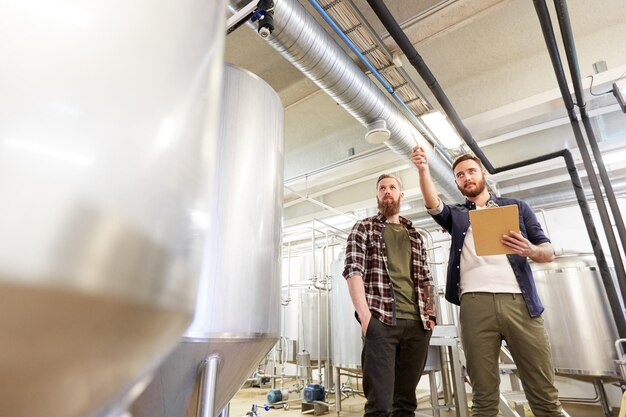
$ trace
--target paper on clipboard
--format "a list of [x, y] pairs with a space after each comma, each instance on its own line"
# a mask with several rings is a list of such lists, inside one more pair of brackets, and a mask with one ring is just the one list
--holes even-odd
[[513, 250], [500, 243], [502, 235], [506, 234], [511, 230], [519, 232], [519, 221], [518, 206], [514, 204], [512, 205], [470, 211], [469, 216], [471, 224], [476, 253], [479, 256], [483, 256], [515, 253]]

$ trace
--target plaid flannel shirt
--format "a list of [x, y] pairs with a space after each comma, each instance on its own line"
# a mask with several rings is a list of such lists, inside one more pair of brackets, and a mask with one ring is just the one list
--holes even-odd
[[[347, 240], [345, 263], [343, 275], [346, 279], [359, 274], [363, 279], [366, 298], [369, 308], [374, 316], [387, 325], [396, 325], [396, 308], [392, 283], [388, 274], [386, 249], [384, 241], [384, 229], [387, 223], [386, 218], [379, 212], [378, 215], [358, 221], [354, 226]], [[413, 227], [411, 222], [400, 216], [400, 222], [407, 230], [411, 244], [412, 260], [412, 278], [422, 321], [426, 330], [428, 320], [436, 320], [435, 311], [435, 288], [427, 261], [426, 251], [420, 235]]]

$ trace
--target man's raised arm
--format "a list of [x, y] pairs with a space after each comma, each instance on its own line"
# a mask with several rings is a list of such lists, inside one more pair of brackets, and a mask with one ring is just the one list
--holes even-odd
[[438, 207], [440, 203], [437, 190], [433, 180], [432, 179], [428, 165], [428, 159], [423, 148], [417, 146], [413, 148], [411, 155], [411, 160], [419, 171], [419, 184], [424, 200], [425, 205], [427, 209], [433, 209]]

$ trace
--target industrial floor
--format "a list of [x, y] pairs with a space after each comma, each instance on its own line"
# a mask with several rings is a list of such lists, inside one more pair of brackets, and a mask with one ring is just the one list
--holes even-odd
[[[300, 417], [303, 416], [299, 401], [291, 401], [288, 409], [280, 408], [272, 409], [265, 411], [261, 407], [267, 403], [266, 397], [270, 387], [262, 388], [242, 388], [231, 401], [229, 417], [244, 417], [251, 409], [253, 404], [260, 406], [257, 413], [259, 417]], [[602, 417], [602, 411], [599, 405], [581, 404], [563, 403], [564, 409], [573, 417]], [[362, 397], [357, 395], [342, 401], [342, 410], [340, 414], [341, 417], [361, 417], [363, 414], [363, 405], [366, 400]], [[427, 416], [432, 415], [429, 400], [426, 398], [419, 406], [416, 416]], [[441, 417], [456, 417], [454, 410], [449, 410], [441, 409], [440, 412]], [[328, 414], [323, 415], [330, 417], [335, 417], [335, 410], [331, 407]], [[527, 410], [526, 417], [532, 416], [531, 412]], [[299, 395], [295, 393], [290, 395], [293, 399]], [[614, 410], [614, 416], [618, 416], [618, 411]], [[334, 400], [331, 398], [327, 400], [332, 403]]]

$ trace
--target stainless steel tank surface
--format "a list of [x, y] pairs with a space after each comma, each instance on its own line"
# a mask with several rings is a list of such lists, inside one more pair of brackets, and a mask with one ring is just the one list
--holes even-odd
[[362, 345], [361, 329], [354, 315], [354, 308], [349, 293], [347, 283], [342, 274], [344, 266], [345, 253], [341, 252], [338, 256], [331, 264], [332, 278], [332, 289], [331, 293], [332, 317], [331, 325], [332, 333], [332, 359], [334, 366], [341, 368], [355, 370], [361, 369], [361, 357]]
[[161, 366], [152, 382], [131, 408], [133, 417], [150, 417], [195, 416], [198, 392], [198, 372], [204, 359], [213, 354], [219, 355], [215, 400], [215, 413], [225, 406], [280, 336], [280, 301], [283, 169], [283, 107], [277, 94], [263, 81], [249, 72], [227, 65], [224, 75], [223, 111], [216, 162], [217, 168], [212, 195], [207, 196], [207, 216], [210, 222], [209, 236], [203, 249], [204, 259], [194, 319], [176, 350]]
[[[328, 359], [328, 331], [329, 321], [327, 303], [327, 294], [325, 290], [317, 290], [311, 283], [302, 282], [298, 283], [292, 283], [289, 291], [291, 300], [283, 309], [282, 320], [284, 320], [284, 336], [297, 342], [297, 352], [307, 351], [314, 362], [319, 359], [324, 360]], [[282, 288], [283, 298], [286, 299], [287, 289]]]
[[111, 415], [137, 391], [136, 387], [174, 347], [192, 319], [201, 260], [195, 249], [204, 238], [207, 226], [193, 214], [200, 194], [208, 191], [213, 162], [216, 153], [220, 94], [206, 95], [222, 84], [225, 2], [220, 0], [147, 1], [95, 0], [89, 2], [8, 0], [0, 2], [0, 55], [4, 58], [0, 70], [0, 212], [0, 335], [0, 414], [13, 417], [30, 416], [66, 417]]
[[617, 359], [614, 344], [618, 336], [596, 261], [592, 254], [580, 253], [569, 253], [557, 257], [554, 262], [543, 264], [531, 264], [538, 291], [545, 309], [543, 316], [551, 344], [554, 366], [558, 373], [585, 376], [617, 376], [617, 370], [613, 361]]

